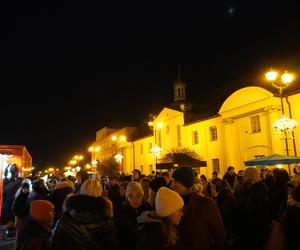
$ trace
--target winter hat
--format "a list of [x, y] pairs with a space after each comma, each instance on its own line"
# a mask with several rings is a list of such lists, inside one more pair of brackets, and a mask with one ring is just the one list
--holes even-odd
[[31, 219], [38, 221], [49, 221], [53, 220], [54, 214], [54, 207], [52, 203], [46, 200], [33, 200], [31, 204], [30, 211], [30, 215]]
[[84, 195], [95, 197], [101, 197], [102, 193], [103, 190], [102, 185], [99, 180], [93, 179], [87, 179], [89, 180], [85, 180], [80, 189], [79, 194]]
[[70, 188], [74, 189], [74, 185], [73, 182], [67, 181], [63, 181], [59, 183], [55, 186], [55, 190], [60, 189], [66, 188]]
[[178, 168], [174, 171], [172, 176], [174, 180], [180, 183], [186, 187], [187, 188], [188, 188], [192, 187], [195, 181], [195, 176], [193, 171], [192, 168], [188, 167], [181, 167], [179, 168]]
[[134, 192], [136, 192], [143, 195], [144, 197], [144, 192], [140, 183], [135, 181], [132, 181], [128, 183], [126, 191], [126, 197], [130, 194]]
[[157, 215], [161, 217], [165, 217], [170, 215], [184, 206], [184, 202], [180, 195], [176, 192], [166, 187], [161, 187], [158, 191], [155, 202], [156, 211]]
[[151, 181], [149, 185], [151, 189], [155, 192], [156, 192], [160, 189], [158, 188], [164, 187], [168, 186], [167, 185], [166, 181], [164, 177], [159, 177]]

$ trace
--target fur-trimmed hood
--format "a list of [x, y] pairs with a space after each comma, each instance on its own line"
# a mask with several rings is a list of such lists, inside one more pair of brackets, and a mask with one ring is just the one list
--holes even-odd
[[95, 197], [84, 195], [73, 195], [69, 196], [65, 204], [65, 210], [67, 210], [74, 220], [80, 223], [82, 222], [86, 223], [90, 222], [94, 220], [105, 219], [111, 219], [113, 216], [112, 203], [108, 199], [101, 197]]

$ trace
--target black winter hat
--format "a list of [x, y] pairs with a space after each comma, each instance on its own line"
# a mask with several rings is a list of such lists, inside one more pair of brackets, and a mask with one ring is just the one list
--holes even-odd
[[157, 192], [159, 188], [164, 187], [168, 186], [167, 185], [167, 183], [164, 177], [158, 177], [151, 181], [149, 185], [151, 189], [155, 192]]
[[178, 168], [174, 171], [172, 176], [174, 180], [180, 183], [186, 187], [187, 188], [188, 188], [192, 187], [195, 181], [195, 176], [193, 171], [192, 168], [188, 167], [181, 167], [179, 168]]

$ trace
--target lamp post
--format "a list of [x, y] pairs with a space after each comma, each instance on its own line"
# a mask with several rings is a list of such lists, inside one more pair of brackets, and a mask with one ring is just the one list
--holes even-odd
[[155, 155], [155, 169], [157, 166], [157, 159], [159, 156], [162, 150], [162, 148], [157, 145], [153, 145], [155, 146], [151, 148], [150, 151], [151, 152]]
[[[289, 137], [293, 137], [293, 130], [297, 124], [295, 120], [285, 117], [284, 107], [283, 102], [283, 89], [284, 89], [289, 86], [289, 85], [294, 79], [294, 75], [289, 73], [286, 70], [281, 76], [281, 81], [276, 81], [278, 77], [278, 72], [275, 71], [271, 69], [270, 71], [265, 74], [266, 78], [270, 83], [271, 81], [272, 86], [278, 89], [281, 105], [281, 110], [282, 118], [278, 120], [275, 121], [273, 125], [274, 132], [284, 136], [287, 157], [289, 155], [288, 138]], [[289, 173], [291, 173], [290, 169], [290, 165], [288, 165], [289, 169]]]
[[[120, 164], [122, 173], [123, 173], [124, 169], [123, 168], [124, 148], [126, 145], [127, 139], [125, 135], [119, 135], [121, 136], [113, 135], [111, 139], [113, 143], [113, 154], [116, 161]], [[121, 153], [118, 152], [120, 147], [121, 151]]]

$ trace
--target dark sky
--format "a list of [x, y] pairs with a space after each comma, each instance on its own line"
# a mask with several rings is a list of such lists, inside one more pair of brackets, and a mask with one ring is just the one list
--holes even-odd
[[[104, 126], [113, 127], [120, 127], [128, 125], [138, 125], [144, 122], [150, 113], [160, 110], [163, 106], [172, 102], [172, 84], [176, 77], [177, 63], [182, 65], [182, 77], [186, 81], [189, 100], [209, 110], [218, 110], [222, 102], [234, 91], [241, 87], [252, 85], [264, 86], [263, 73], [272, 66], [293, 71], [300, 72], [300, 8], [292, 2], [286, 1], [277, 4], [273, 1], [220, 1], [200, 1], [198, 5], [180, 4], [166, 7], [159, 4], [130, 7], [126, 4], [113, 6], [95, 5], [82, 1], [78, 3], [61, 1], [55, 6], [27, 1], [14, 2], [9, 6], [1, 6], [1, 37], [0, 64], [1, 103], [0, 144], [24, 144], [33, 157], [33, 163], [40, 167], [52, 165], [63, 166], [75, 153], [86, 153], [86, 149], [95, 138], [96, 131]], [[299, 90], [299, 80], [292, 87]]]

